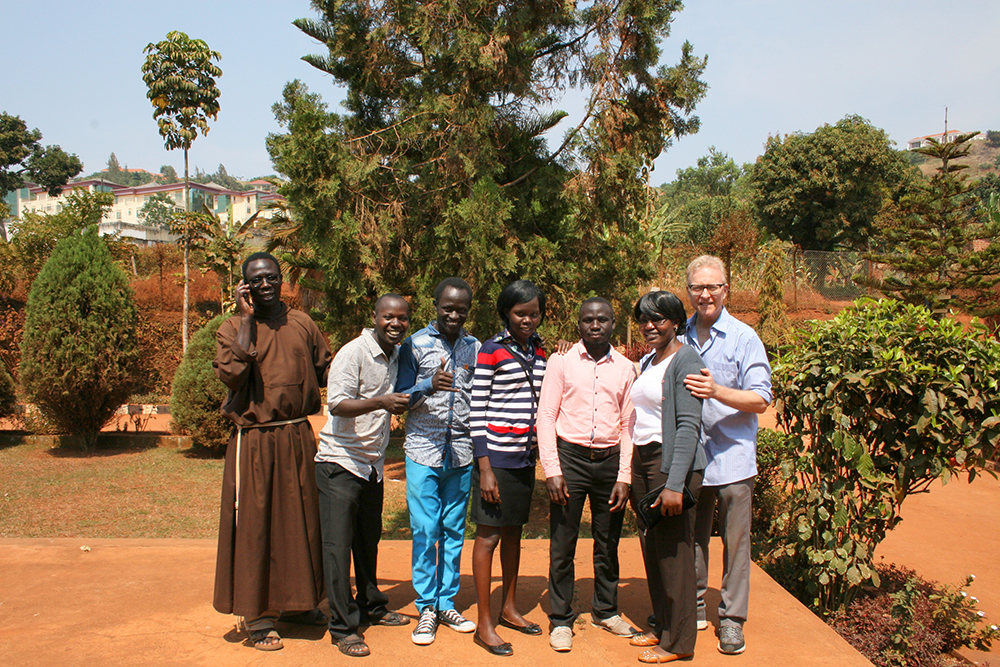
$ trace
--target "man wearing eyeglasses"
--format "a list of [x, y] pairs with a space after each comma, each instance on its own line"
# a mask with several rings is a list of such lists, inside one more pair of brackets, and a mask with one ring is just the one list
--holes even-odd
[[214, 601], [216, 611], [238, 615], [254, 649], [269, 651], [283, 648], [274, 624], [278, 620], [326, 625], [327, 618], [315, 609], [323, 597], [322, 545], [314, 459], [318, 447], [307, 416], [321, 410], [320, 388], [325, 381], [332, 356], [324, 336], [307, 314], [289, 308], [280, 300], [282, 281], [278, 261], [268, 253], [252, 253], [242, 265], [243, 278], [236, 287], [237, 314], [223, 322], [217, 333], [217, 354], [213, 364], [216, 374], [229, 390], [221, 412], [237, 426], [227, 449], [224, 471]]
[[756, 438], [759, 414], [766, 410], [772, 398], [771, 371], [763, 344], [752, 328], [733, 317], [724, 306], [728, 293], [725, 266], [717, 257], [704, 255], [692, 260], [687, 269], [688, 295], [694, 311], [682, 339], [700, 353], [707, 367], [698, 375], [688, 375], [684, 383], [694, 396], [704, 400], [702, 414], [702, 445], [708, 458], [696, 513], [695, 542], [698, 597], [698, 629], [708, 628], [704, 596], [707, 589], [708, 552], [716, 504], [719, 509], [719, 529], [723, 543], [723, 576], [719, 609], [719, 651], [726, 654], [741, 654], [746, 647], [742, 628], [747, 616], [749, 594], [751, 501], [756, 468]]

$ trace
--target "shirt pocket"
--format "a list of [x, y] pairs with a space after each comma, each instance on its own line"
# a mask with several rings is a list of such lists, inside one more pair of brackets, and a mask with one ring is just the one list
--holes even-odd
[[734, 361], [723, 361], [714, 363], [708, 365], [714, 377], [715, 382], [720, 385], [731, 388], [740, 388], [739, 383], [739, 367]]

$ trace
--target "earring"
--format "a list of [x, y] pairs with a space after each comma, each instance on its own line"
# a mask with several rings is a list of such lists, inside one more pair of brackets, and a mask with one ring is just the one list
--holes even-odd
[[678, 331], [679, 331], [679, 327], [675, 325], [674, 330], [675, 335], [677, 335]]

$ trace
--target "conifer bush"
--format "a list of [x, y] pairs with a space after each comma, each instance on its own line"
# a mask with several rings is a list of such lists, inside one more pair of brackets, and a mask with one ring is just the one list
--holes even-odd
[[0, 362], [0, 418], [8, 417], [14, 413], [16, 403], [15, 386], [4, 365]]
[[98, 234], [96, 225], [79, 233], [74, 233], [58, 242], [32, 286], [27, 303], [24, 333], [21, 344], [20, 377], [26, 396], [61, 433], [79, 437], [85, 451], [94, 445], [101, 429], [132, 392], [139, 378], [139, 351], [136, 332], [137, 314], [127, 276], [115, 263], [106, 243]]
[[192, 337], [182, 361], [174, 375], [170, 404], [172, 420], [171, 429], [191, 435], [197, 446], [219, 453], [224, 452], [232, 431], [232, 423], [221, 414], [220, 408], [227, 395], [227, 387], [216, 377], [212, 363], [216, 353], [216, 331], [229, 315], [220, 315], [211, 320]]

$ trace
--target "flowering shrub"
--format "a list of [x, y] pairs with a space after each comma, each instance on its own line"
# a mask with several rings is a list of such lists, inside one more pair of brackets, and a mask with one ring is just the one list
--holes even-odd
[[983, 612], [975, 609], [978, 600], [964, 591], [975, 578], [970, 574], [963, 584], [953, 588], [949, 586], [940, 587], [919, 577], [914, 571], [894, 565], [874, 567], [880, 576], [880, 586], [864, 589], [847, 610], [837, 612], [830, 617], [830, 624], [853, 646], [874, 664], [883, 667], [943, 667], [951, 663], [942, 658], [942, 654], [960, 647], [989, 650], [992, 642], [1000, 636], [997, 625], [985, 625]]

